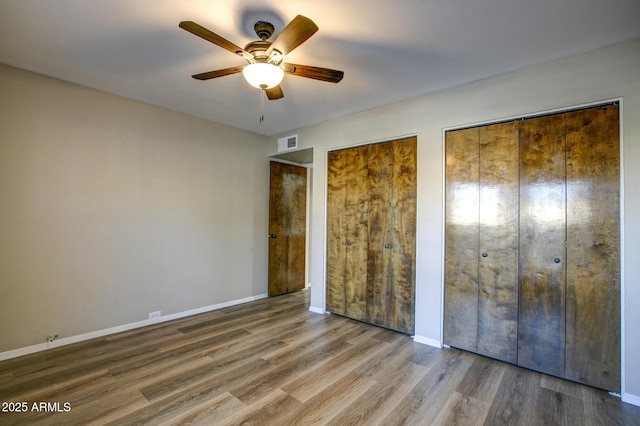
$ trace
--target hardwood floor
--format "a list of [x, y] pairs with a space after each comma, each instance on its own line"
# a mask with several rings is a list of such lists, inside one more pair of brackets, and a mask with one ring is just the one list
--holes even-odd
[[[319, 424], [344, 425], [518, 424], [525, 425], [640, 425], [640, 408], [624, 403], [602, 391], [551, 377], [455, 349], [438, 349], [416, 343], [408, 336], [333, 315], [319, 315], [308, 311], [308, 290], [262, 300], [0, 362], [0, 402], [27, 403], [27, 411], [20, 413], [0, 413], [0, 425], [148, 424], [157, 425], [194, 424], [217, 425], [251, 424], [270, 425]], [[48, 403], [53, 412], [32, 410], [41, 402]]]

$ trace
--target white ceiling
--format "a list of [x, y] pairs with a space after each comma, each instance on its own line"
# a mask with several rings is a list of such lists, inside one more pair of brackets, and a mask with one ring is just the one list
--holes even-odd
[[[640, 0], [224, 0], [0, 0], [0, 62], [266, 135], [272, 135], [399, 100], [414, 97], [640, 36]], [[314, 36], [286, 57], [288, 62], [344, 70], [345, 78], [337, 84], [286, 75], [282, 84], [285, 98], [267, 102], [264, 122], [259, 124], [259, 90], [250, 87], [239, 73], [204, 82], [191, 79], [192, 74], [244, 64], [242, 59], [179, 28], [178, 22], [191, 19], [241, 47], [256, 38], [252, 28], [256, 20], [270, 20], [280, 30], [298, 13], [310, 18], [321, 28]]]

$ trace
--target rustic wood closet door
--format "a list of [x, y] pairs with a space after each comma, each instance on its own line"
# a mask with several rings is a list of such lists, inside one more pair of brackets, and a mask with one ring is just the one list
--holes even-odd
[[416, 138], [329, 152], [328, 159], [327, 229], [327, 311], [407, 333], [413, 333], [414, 327], [415, 273], [415, 217], [416, 195]]
[[368, 230], [367, 285], [366, 322], [373, 324], [386, 324], [392, 321], [395, 305], [394, 300], [395, 296], [391, 246], [393, 236], [391, 230], [393, 218], [392, 209], [393, 185], [393, 146], [388, 143], [367, 146], [368, 168], [368, 193], [369, 201]]
[[478, 313], [478, 353], [498, 359], [514, 363], [517, 359], [518, 290], [516, 284], [518, 277], [519, 171], [518, 123], [514, 122], [507, 122], [479, 128], [480, 156], [480, 173], [479, 236], [480, 254], [479, 258]]
[[565, 247], [566, 243], [565, 146], [564, 115], [552, 115], [522, 121], [520, 129], [520, 237], [519, 256], [520, 262], [518, 352], [518, 365], [557, 376], [564, 376], [565, 324], [565, 268], [566, 260]]
[[620, 392], [620, 237], [619, 208], [620, 198], [619, 117], [618, 104], [566, 113], [567, 173], [567, 227], [566, 347], [566, 365], [565, 376], [569, 379], [608, 390]]
[[416, 167], [417, 150], [416, 137], [384, 143], [376, 144], [368, 146], [369, 183], [369, 210], [368, 219], [369, 239], [367, 293], [367, 322], [410, 334], [414, 333], [415, 291], [415, 246], [416, 224]]
[[479, 133], [478, 128], [471, 128], [446, 133], [445, 152], [446, 157], [445, 234], [444, 342], [448, 345], [467, 350], [477, 352], [478, 333], [478, 306], [479, 220]]
[[268, 259], [268, 296], [276, 296], [305, 288], [305, 254], [307, 169], [303, 167], [271, 161], [270, 167], [269, 241]]
[[[609, 390], [620, 392], [620, 194], [619, 117], [618, 104], [593, 108], [450, 132], [446, 136], [445, 292], [444, 341], [450, 345], [514, 363], [527, 368]], [[516, 349], [512, 346], [517, 333]]]
[[517, 362], [517, 289], [518, 265], [517, 257], [518, 235], [518, 123], [511, 122], [450, 132], [446, 136], [446, 190], [445, 343], [513, 363]]
[[368, 146], [329, 152], [328, 157], [327, 226], [327, 279], [326, 310], [362, 321], [366, 320], [368, 233], [368, 175], [367, 156]]

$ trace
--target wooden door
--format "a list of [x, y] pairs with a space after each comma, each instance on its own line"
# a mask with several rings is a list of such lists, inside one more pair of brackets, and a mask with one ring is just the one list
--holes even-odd
[[515, 121], [476, 128], [448, 132], [446, 136], [446, 177], [445, 320], [445, 343], [457, 347], [513, 363], [517, 362], [517, 346], [518, 210], [518, 127]]
[[560, 377], [564, 376], [565, 338], [565, 278], [566, 252], [565, 136], [563, 115], [552, 115], [522, 121], [520, 129], [520, 238], [519, 253], [520, 265], [519, 294], [518, 365]]
[[330, 152], [328, 156], [327, 229], [327, 311], [407, 333], [414, 333], [415, 285], [415, 254], [416, 138]]
[[367, 292], [367, 322], [410, 334], [414, 333], [415, 289], [416, 182], [416, 160], [417, 142], [416, 137], [384, 143], [376, 144], [368, 146], [368, 186], [369, 202], [368, 225], [369, 236]]
[[344, 150], [332, 151], [328, 155], [327, 227], [327, 288], [326, 309], [331, 312], [363, 321], [367, 319], [366, 302], [368, 240], [368, 173], [367, 158], [368, 146]]
[[271, 161], [270, 167], [269, 237], [268, 262], [268, 296], [276, 296], [305, 288], [305, 257], [307, 169], [303, 167]]
[[388, 286], [392, 288], [391, 319], [383, 326], [413, 335], [415, 331], [415, 285], [416, 249], [417, 193], [417, 138], [414, 137], [393, 142], [393, 191], [391, 201], [392, 218], [391, 223], [391, 266], [392, 274]]
[[368, 228], [368, 238], [366, 300], [366, 319], [368, 323], [381, 325], [390, 322], [392, 317], [394, 291], [392, 258], [390, 247], [392, 237], [391, 233], [393, 184], [393, 148], [391, 143], [381, 143], [367, 147], [368, 178], [367, 185], [369, 208], [367, 220]]
[[519, 171], [518, 122], [507, 122], [479, 128], [480, 161], [479, 170], [479, 251], [476, 255], [479, 262], [478, 273], [478, 353], [513, 363], [517, 362], [518, 299], [518, 250], [519, 202]]
[[478, 340], [478, 302], [479, 230], [479, 134], [478, 127], [447, 132], [445, 144], [446, 166], [445, 213], [445, 235], [444, 342], [448, 345], [467, 350], [477, 352]]
[[620, 214], [619, 210], [620, 196], [619, 121], [618, 104], [566, 113], [567, 173], [567, 226], [566, 349], [565, 378], [620, 393]]
[[[616, 392], [620, 391], [620, 199], [619, 116], [617, 104], [450, 132], [446, 134], [445, 295], [444, 337], [447, 344], [514, 363], [527, 368]], [[516, 347], [512, 343], [517, 332]]]

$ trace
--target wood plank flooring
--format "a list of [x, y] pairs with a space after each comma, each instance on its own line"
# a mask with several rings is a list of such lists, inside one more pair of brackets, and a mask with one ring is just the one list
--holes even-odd
[[[135, 424], [164, 425], [200, 424], [207, 425], [293, 425], [318, 424], [341, 425], [479, 425], [640, 425], [640, 407], [631, 406], [601, 391], [454, 349], [437, 349], [412, 342], [411, 337], [334, 315], [321, 315], [309, 312], [308, 290], [254, 302], [0, 362], [0, 403], [26, 402], [28, 410], [21, 413], [0, 413], [0, 425], [24, 424], [75, 425], [98, 424], [128, 425]], [[32, 410], [42, 402], [49, 403], [49, 412]]]

